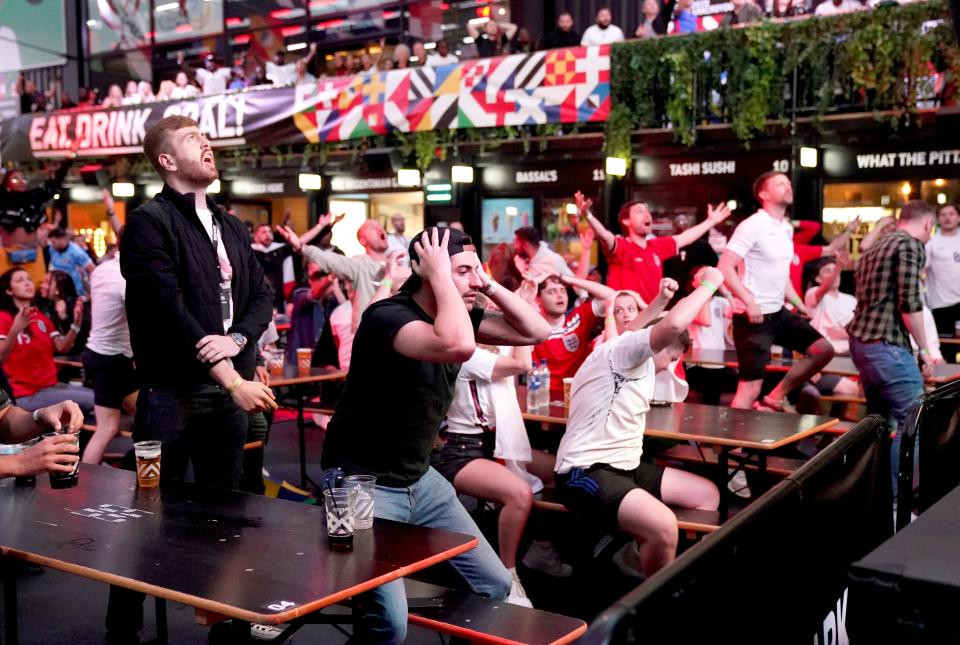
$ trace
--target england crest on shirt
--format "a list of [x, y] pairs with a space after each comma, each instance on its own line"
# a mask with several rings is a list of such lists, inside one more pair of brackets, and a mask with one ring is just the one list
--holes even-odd
[[569, 352], [574, 353], [579, 349], [580, 345], [580, 338], [575, 334], [569, 334], [562, 337], [564, 346]]
[[655, 254], [654, 253], [653, 258], [654, 263], [656, 266], [660, 266], [661, 262], [659, 256]]
[[42, 320], [39, 320], [35, 321], [37, 326], [41, 333], [46, 334], [47, 330], [45, 324]]

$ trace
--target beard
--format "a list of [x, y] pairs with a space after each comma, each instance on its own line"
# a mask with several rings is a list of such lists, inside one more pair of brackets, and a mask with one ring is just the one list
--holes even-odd
[[193, 185], [203, 186], [207, 186], [215, 180], [219, 178], [219, 172], [215, 164], [206, 164], [198, 160], [193, 160], [184, 163], [180, 173], [182, 178]]

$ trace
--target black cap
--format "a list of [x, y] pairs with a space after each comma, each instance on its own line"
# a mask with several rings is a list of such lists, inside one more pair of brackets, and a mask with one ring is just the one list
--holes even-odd
[[[415, 261], [419, 262], [419, 257], [414, 245], [426, 234], [430, 234], [434, 229], [438, 229], [441, 240], [445, 233], [449, 231], [448, 248], [448, 255], [452, 257], [467, 250], [465, 247], [475, 246], [471, 237], [458, 229], [447, 227], [428, 227], [415, 236], [411, 241], [408, 248], [408, 252], [411, 264]], [[410, 292], [417, 291], [422, 283], [421, 277], [414, 272], [399, 289], [403, 291]]]

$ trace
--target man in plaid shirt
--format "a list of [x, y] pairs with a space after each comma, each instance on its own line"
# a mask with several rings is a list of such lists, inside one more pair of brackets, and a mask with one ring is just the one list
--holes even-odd
[[932, 367], [923, 325], [920, 275], [925, 263], [924, 244], [929, 240], [935, 219], [934, 209], [922, 201], [910, 201], [902, 207], [895, 230], [881, 237], [861, 257], [855, 271], [857, 304], [854, 317], [847, 327], [850, 338], [850, 354], [860, 374], [866, 396], [868, 412], [895, 419], [898, 426], [891, 454], [894, 479], [897, 472], [902, 422], [911, 402], [923, 393], [923, 378], [911, 348], [909, 336], [913, 336], [917, 343], [923, 376], [929, 375]]

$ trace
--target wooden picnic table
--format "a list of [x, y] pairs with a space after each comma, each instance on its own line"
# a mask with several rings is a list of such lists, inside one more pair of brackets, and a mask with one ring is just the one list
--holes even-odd
[[[32, 488], [16, 488], [12, 479], [0, 480], [0, 502], [4, 510], [4, 521], [0, 523], [0, 556], [29, 562], [188, 605], [208, 619], [233, 618], [236, 642], [246, 642], [251, 624], [309, 623], [311, 613], [470, 550], [478, 544], [474, 536], [377, 519], [371, 529], [355, 532], [352, 552], [331, 550], [327, 537], [323, 508], [189, 483], [165, 484], [155, 489], [138, 489], [135, 473], [108, 467], [82, 464], [77, 487], [61, 490], [50, 489], [47, 477], [39, 477]], [[16, 643], [16, 576], [5, 566], [4, 591], [7, 644]]]

